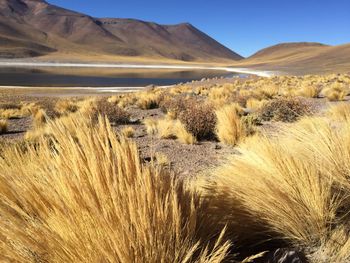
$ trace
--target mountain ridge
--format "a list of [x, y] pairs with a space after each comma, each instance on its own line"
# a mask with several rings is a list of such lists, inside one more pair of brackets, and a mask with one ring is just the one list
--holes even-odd
[[[70, 53], [90, 53], [127, 57], [149, 57], [157, 59], [167, 59], [185, 61], [216, 61], [241, 60], [241, 56], [224, 46], [189, 23], [183, 23], [175, 25], [161, 25], [156, 23], [133, 19], [109, 18], [98, 18], [50, 4], [43, 0], [0, 0], [0, 22], [4, 25], [0, 29], [0, 36], [17, 40], [17, 46], [12, 50], [21, 49], [33, 49], [32, 45], [22, 43], [35, 43], [39, 46], [47, 47], [46, 52], [37, 55], [46, 55], [48, 51]], [[4, 44], [0, 44], [0, 55], [5, 49], [9, 52], [8, 57], [20, 55], [11, 53], [9, 47], [5, 48]], [[6, 28], [14, 28], [10, 34]]]

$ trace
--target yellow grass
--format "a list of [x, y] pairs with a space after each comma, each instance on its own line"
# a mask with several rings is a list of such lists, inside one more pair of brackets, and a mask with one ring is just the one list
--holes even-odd
[[344, 100], [345, 96], [349, 93], [349, 88], [342, 84], [336, 83], [335, 83], [327, 87], [322, 90], [322, 94], [326, 96], [329, 101], [339, 101]]
[[66, 99], [62, 100], [60, 100], [56, 103], [55, 107], [55, 111], [62, 115], [68, 114], [74, 112], [76, 112], [78, 109], [78, 107], [74, 101]]
[[217, 233], [218, 239], [207, 247], [207, 242], [198, 236], [198, 227], [202, 225], [201, 218], [205, 215], [202, 204], [198, 197], [185, 189], [180, 181], [176, 181], [163, 172], [158, 171], [151, 167], [147, 168], [141, 165], [136, 145], [121, 138], [117, 138], [107, 120], [99, 119], [97, 126], [82, 117], [72, 119], [75, 129], [73, 135], [63, 123], [48, 123], [52, 128], [51, 137], [41, 138], [36, 147], [28, 145], [26, 151], [9, 149], [4, 153], [5, 159], [0, 159], [0, 213], [1, 217], [0, 230], [0, 259], [6, 262], [114, 262], [178, 262], [219, 263], [225, 259], [230, 244], [223, 241], [223, 236]]
[[227, 105], [216, 111], [217, 120], [216, 129], [216, 133], [218, 138], [222, 143], [231, 145], [235, 145], [246, 136], [244, 125], [241, 120], [237, 112], [237, 105], [231, 104], [232, 105]]
[[6, 120], [1, 120], [0, 118], [0, 135], [6, 133], [8, 130], [8, 121]]
[[350, 104], [348, 103], [341, 103], [341, 104], [330, 107], [327, 113], [332, 118], [337, 120], [350, 122]]
[[297, 94], [300, 96], [308, 98], [316, 98], [318, 97], [320, 92], [320, 88], [316, 86], [305, 86], [298, 90]]
[[45, 111], [42, 109], [40, 109], [34, 113], [33, 119], [33, 123], [35, 128], [39, 128], [46, 124], [48, 118]]
[[158, 132], [157, 125], [157, 120], [152, 118], [147, 118], [149, 119], [145, 119], [144, 122], [143, 122], [146, 127], [147, 133], [147, 134], [152, 135], [158, 134], [156, 133]]
[[[229, 223], [229, 230], [236, 231], [240, 224], [245, 221], [244, 229], [264, 229], [266, 239], [272, 238], [285, 240], [295, 246], [307, 249], [310, 254], [311, 262], [347, 262], [350, 258], [350, 232], [341, 231], [342, 227], [349, 228], [347, 216], [350, 211], [350, 204], [349, 200], [350, 186], [348, 179], [350, 175], [350, 122], [345, 123], [335, 128], [333, 124], [322, 118], [307, 118], [292, 127], [287, 127], [281, 136], [277, 138], [268, 138], [261, 136], [255, 136], [247, 140], [239, 149], [240, 155], [233, 156], [226, 165], [220, 167], [215, 171], [212, 182], [205, 184], [205, 194], [215, 208], [216, 217], [224, 216]], [[242, 232], [243, 238], [254, 237], [254, 232]], [[243, 213], [245, 220], [239, 218]]]
[[126, 127], [121, 130], [121, 134], [127, 138], [130, 138], [134, 137], [135, 131], [133, 127], [129, 126], [127, 127]]
[[195, 137], [190, 133], [186, 130], [185, 126], [179, 121], [176, 121], [174, 125], [174, 132], [177, 138], [177, 139], [180, 143], [187, 144], [191, 145], [197, 143], [197, 141]]

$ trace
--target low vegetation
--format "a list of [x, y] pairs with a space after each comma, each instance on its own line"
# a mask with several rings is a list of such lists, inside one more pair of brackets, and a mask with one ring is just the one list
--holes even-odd
[[[155, 88], [137, 93], [116, 95], [108, 98], [65, 99], [49, 103], [31, 102], [0, 104], [0, 135], [7, 131], [1, 129], [16, 120], [1, 115], [5, 110], [13, 110], [34, 123], [24, 138], [15, 143], [0, 140], [0, 262], [151, 262], [208, 263], [241, 262], [281, 262], [283, 257], [294, 257], [290, 261], [306, 263], [350, 262], [350, 198], [350, 132], [349, 75], [329, 75], [324, 76], [286, 76], [239, 79], [224, 84], [216, 83], [204, 85], [179, 85], [170, 89]], [[173, 155], [185, 154], [206, 146], [214, 153], [207, 158], [205, 151], [188, 166], [192, 166], [206, 158], [218, 159], [217, 166], [206, 169], [197, 174], [191, 172], [180, 174], [173, 170]], [[219, 155], [220, 149], [224, 149], [225, 156]], [[302, 255], [297, 260], [292, 252]], [[142, 156], [145, 147], [148, 155]], [[144, 136], [145, 141], [139, 145]]]

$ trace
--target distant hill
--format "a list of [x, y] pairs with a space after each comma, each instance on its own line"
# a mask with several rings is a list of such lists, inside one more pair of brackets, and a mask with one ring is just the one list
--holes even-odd
[[246, 59], [239, 62], [240, 66], [244, 66], [258, 68], [283, 71], [295, 74], [324, 73], [333, 72], [350, 72], [350, 44], [335, 46], [330, 46], [318, 43], [299, 42], [301, 43], [284, 43], [276, 45], [263, 49]]
[[219, 43], [193, 26], [187, 23], [176, 25], [163, 25], [131, 19], [99, 18], [94, 18], [87, 15], [58, 7], [50, 4], [43, 0], [0, 0], [0, 57], [28, 57], [46, 55], [51, 53], [60, 54], [78, 54], [86, 55], [93, 54], [98, 55], [126, 57], [135, 57], [189, 61], [225, 61], [242, 59], [242, 57]]

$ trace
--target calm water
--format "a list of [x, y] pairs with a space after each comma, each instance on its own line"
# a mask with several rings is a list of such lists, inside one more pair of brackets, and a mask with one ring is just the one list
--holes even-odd
[[135, 87], [151, 85], [151, 84], [160, 86], [176, 84], [182, 82], [188, 82], [194, 80], [201, 80], [202, 78], [227, 77], [239, 76], [240, 74], [210, 70], [175, 70], [177, 71], [146, 69], [142, 70], [138, 69], [99, 69], [101, 68], [93, 69], [67, 68], [41, 69], [15, 68], [0, 68], [0, 85], [17, 86], [33, 86], [72, 87], [76, 86], [81, 87]]

